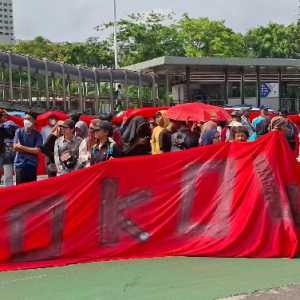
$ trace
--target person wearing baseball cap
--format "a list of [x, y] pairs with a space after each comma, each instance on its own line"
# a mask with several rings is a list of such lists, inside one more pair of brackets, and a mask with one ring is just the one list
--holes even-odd
[[34, 128], [35, 124], [35, 120], [31, 115], [27, 114], [24, 118], [24, 128], [19, 128], [16, 132], [13, 147], [16, 152], [16, 154], [14, 162], [16, 174], [16, 184], [18, 185], [24, 183], [36, 181], [37, 178], [38, 155], [40, 152], [40, 147], [42, 146], [43, 142], [41, 134]]
[[242, 114], [240, 111], [233, 111], [231, 114], [232, 119], [228, 126], [231, 127], [237, 127], [242, 126], [241, 120]]
[[57, 175], [60, 176], [71, 172], [79, 168], [78, 157], [79, 159], [79, 147], [83, 139], [78, 136], [75, 136], [75, 123], [72, 119], [68, 119], [63, 122], [60, 127], [62, 130], [62, 136], [58, 138], [55, 142], [54, 151], [54, 159], [57, 170]]
[[107, 121], [101, 121], [98, 123], [94, 124], [93, 128], [96, 142], [93, 146], [91, 150], [91, 165], [93, 165], [101, 162], [106, 161], [112, 158], [115, 158], [120, 156], [120, 150], [116, 143], [115, 142], [111, 137], [113, 133], [113, 127], [111, 123]]

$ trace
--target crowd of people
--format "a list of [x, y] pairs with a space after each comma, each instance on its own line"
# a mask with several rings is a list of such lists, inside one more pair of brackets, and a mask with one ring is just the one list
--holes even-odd
[[14, 184], [13, 176], [16, 175], [16, 185], [37, 180], [38, 155], [43, 154], [45, 158], [45, 165], [48, 177], [59, 176], [115, 158], [150, 154], [155, 155], [170, 152], [180, 151], [196, 147], [210, 145], [222, 142], [241, 142], [254, 141], [271, 131], [283, 131], [291, 148], [295, 150], [297, 145], [298, 133], [297, 127], [287, 118], [287, 112], [283, 112], [271, 119], [268, 116], [268, 107], [262, 106], [260, 110], [260, 115], [251, 122], [249, 118], [250, 109], [232, 112], [230, 122], [220, 122], [213, 120], [206, 122], [186, 122], [167, 119], [165, 110], [157, 113], [154, 120], [147, 120], [141, 116], [137, 116], [128, 120], [124, 120], [120, 128], [113, 124], [111, 114], [103, 115], [91, 121], [89, 125], [80, 119], [80, 114], [73, 114], [70, 119], [63, 121], [57, 120], [55, 114], [49, 116], [48, 125], [42, 128], [40, 132], [35, 128], [35, 119], [30, 115], [25, 115], [24, 120], [24, 125], [21, 129], [13, 122], [8, 120], [8, 116], [6, 110], [0, 110], [0, 169], [3, 173], [3, 186], [10, 186]]

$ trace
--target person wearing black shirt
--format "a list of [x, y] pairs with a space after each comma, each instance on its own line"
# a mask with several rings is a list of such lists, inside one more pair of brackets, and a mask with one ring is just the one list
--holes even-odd
[[120, 156], [120, 152], [118, 147], [116, 143], [111, 139], [112, 133], [113, 135], [113, 128], [111, 123], [107, 121], [101, 121], [98, 126], [94, 124], [93, 128], [95, 136], [96, 144], [92, 146], [91, 153], [91, 165], [94, 165], [98, 163], [106, 161], [112, 158], [115, 158]]

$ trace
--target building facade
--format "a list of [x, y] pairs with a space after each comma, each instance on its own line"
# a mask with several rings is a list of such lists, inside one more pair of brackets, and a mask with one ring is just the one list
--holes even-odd
[[11, 0], [0, 0], [0, 43], [3, 44], [10, 44], [15, 43], [14, 28], [13, 6], [13, 1]]
[[269, 106], [275, 110], [287, 110], [290, 112], [300, 112], [300, 59], [267, 59], [237, 58], [200, 58], [178, 57], [162, 57], [127, 67], [124, 67], [129, 70], [153, 74], [159, 78], [160, 88], [159, 96], [168, 104], [172, 104], [196, 101], [200, 101], [214, 104], [238, 106], [239, 105], [249, 105], [258, 107], [263, 104]]

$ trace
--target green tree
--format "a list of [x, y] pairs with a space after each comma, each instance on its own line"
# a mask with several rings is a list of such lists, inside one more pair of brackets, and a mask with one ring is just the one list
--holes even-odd
[[83, 43], [54, 43], [42, 37], [38, 37], [30, 41], [21, 41], [14, 45], [1, 45], [0, 48], [5, 51], [11, 51], [15, 53], [26, 55], [41, 59], [46, 58], [53, 61], [58, 61], [76, 65], [78, 64], [91, 67], [92, 66], [101, 67], [99, 66], [112, 67], [113, 55], [107, 40], [99, 41], [98, 39], [92, 38]]
[[29, 41], [21, 41], [14, 45], [12, 51], [16, 53], [28, 55], [41, 59], [45, 57], [51, 60], [56, 60], [57, 58], [55, 44], [54, 44], [48, 40], [40, 36], [33, 39], [35, 40]]
[[84, 43], [67, 43], [61, 44], [58, 48], [57, 52], [58, 60], [67, 63], [77, 65], [81, 65], [91, 67], [95, 66], [96, 67], [102, 67], [100, 66], [109, 67], [113, 67], [113, 54], [107, 41], [100, 41], [94, 38], [90, 38]]
[[[118, 40], [120, 64], [124, 66], [140, 62], [162, 56], [171, 55], [180, 56], [184, 55], [183, 40], [181, 35], [179, 34], [176, 22], [174, 24], [173, 14], [164, 14], [151, 12], [149, 13], [139, 13], [130, 15], [125, 19], [121, 19], [118, 23]], [[98, 30], [112, 29], [113, 23], [111, 22], [98, 26]], [[113, 40], [111, 35], [109, 39], [112, 46]]]
[[242, 57], [247, 55], [247, 53], [243, 37], [241, 34], [233, 32], [233, 30], [225, 26], [224, 21], [212, 21], [207, 18], [198, 18], [200, 19], [191, 18], [186, 14], [179, 22], [180, 33], [184, 40], [184, 48], [186, 56], [197, 57]]
[[271, 23], [266, 26], [261, 26], [250, 30], [246, 33], [245, 38], [246, 44], [249, 51], [250, 56], [256, 57], [277, 58], [295, 58], [300, 57], [300, 24], [291, 24], [287, 26], [275, 23]]

